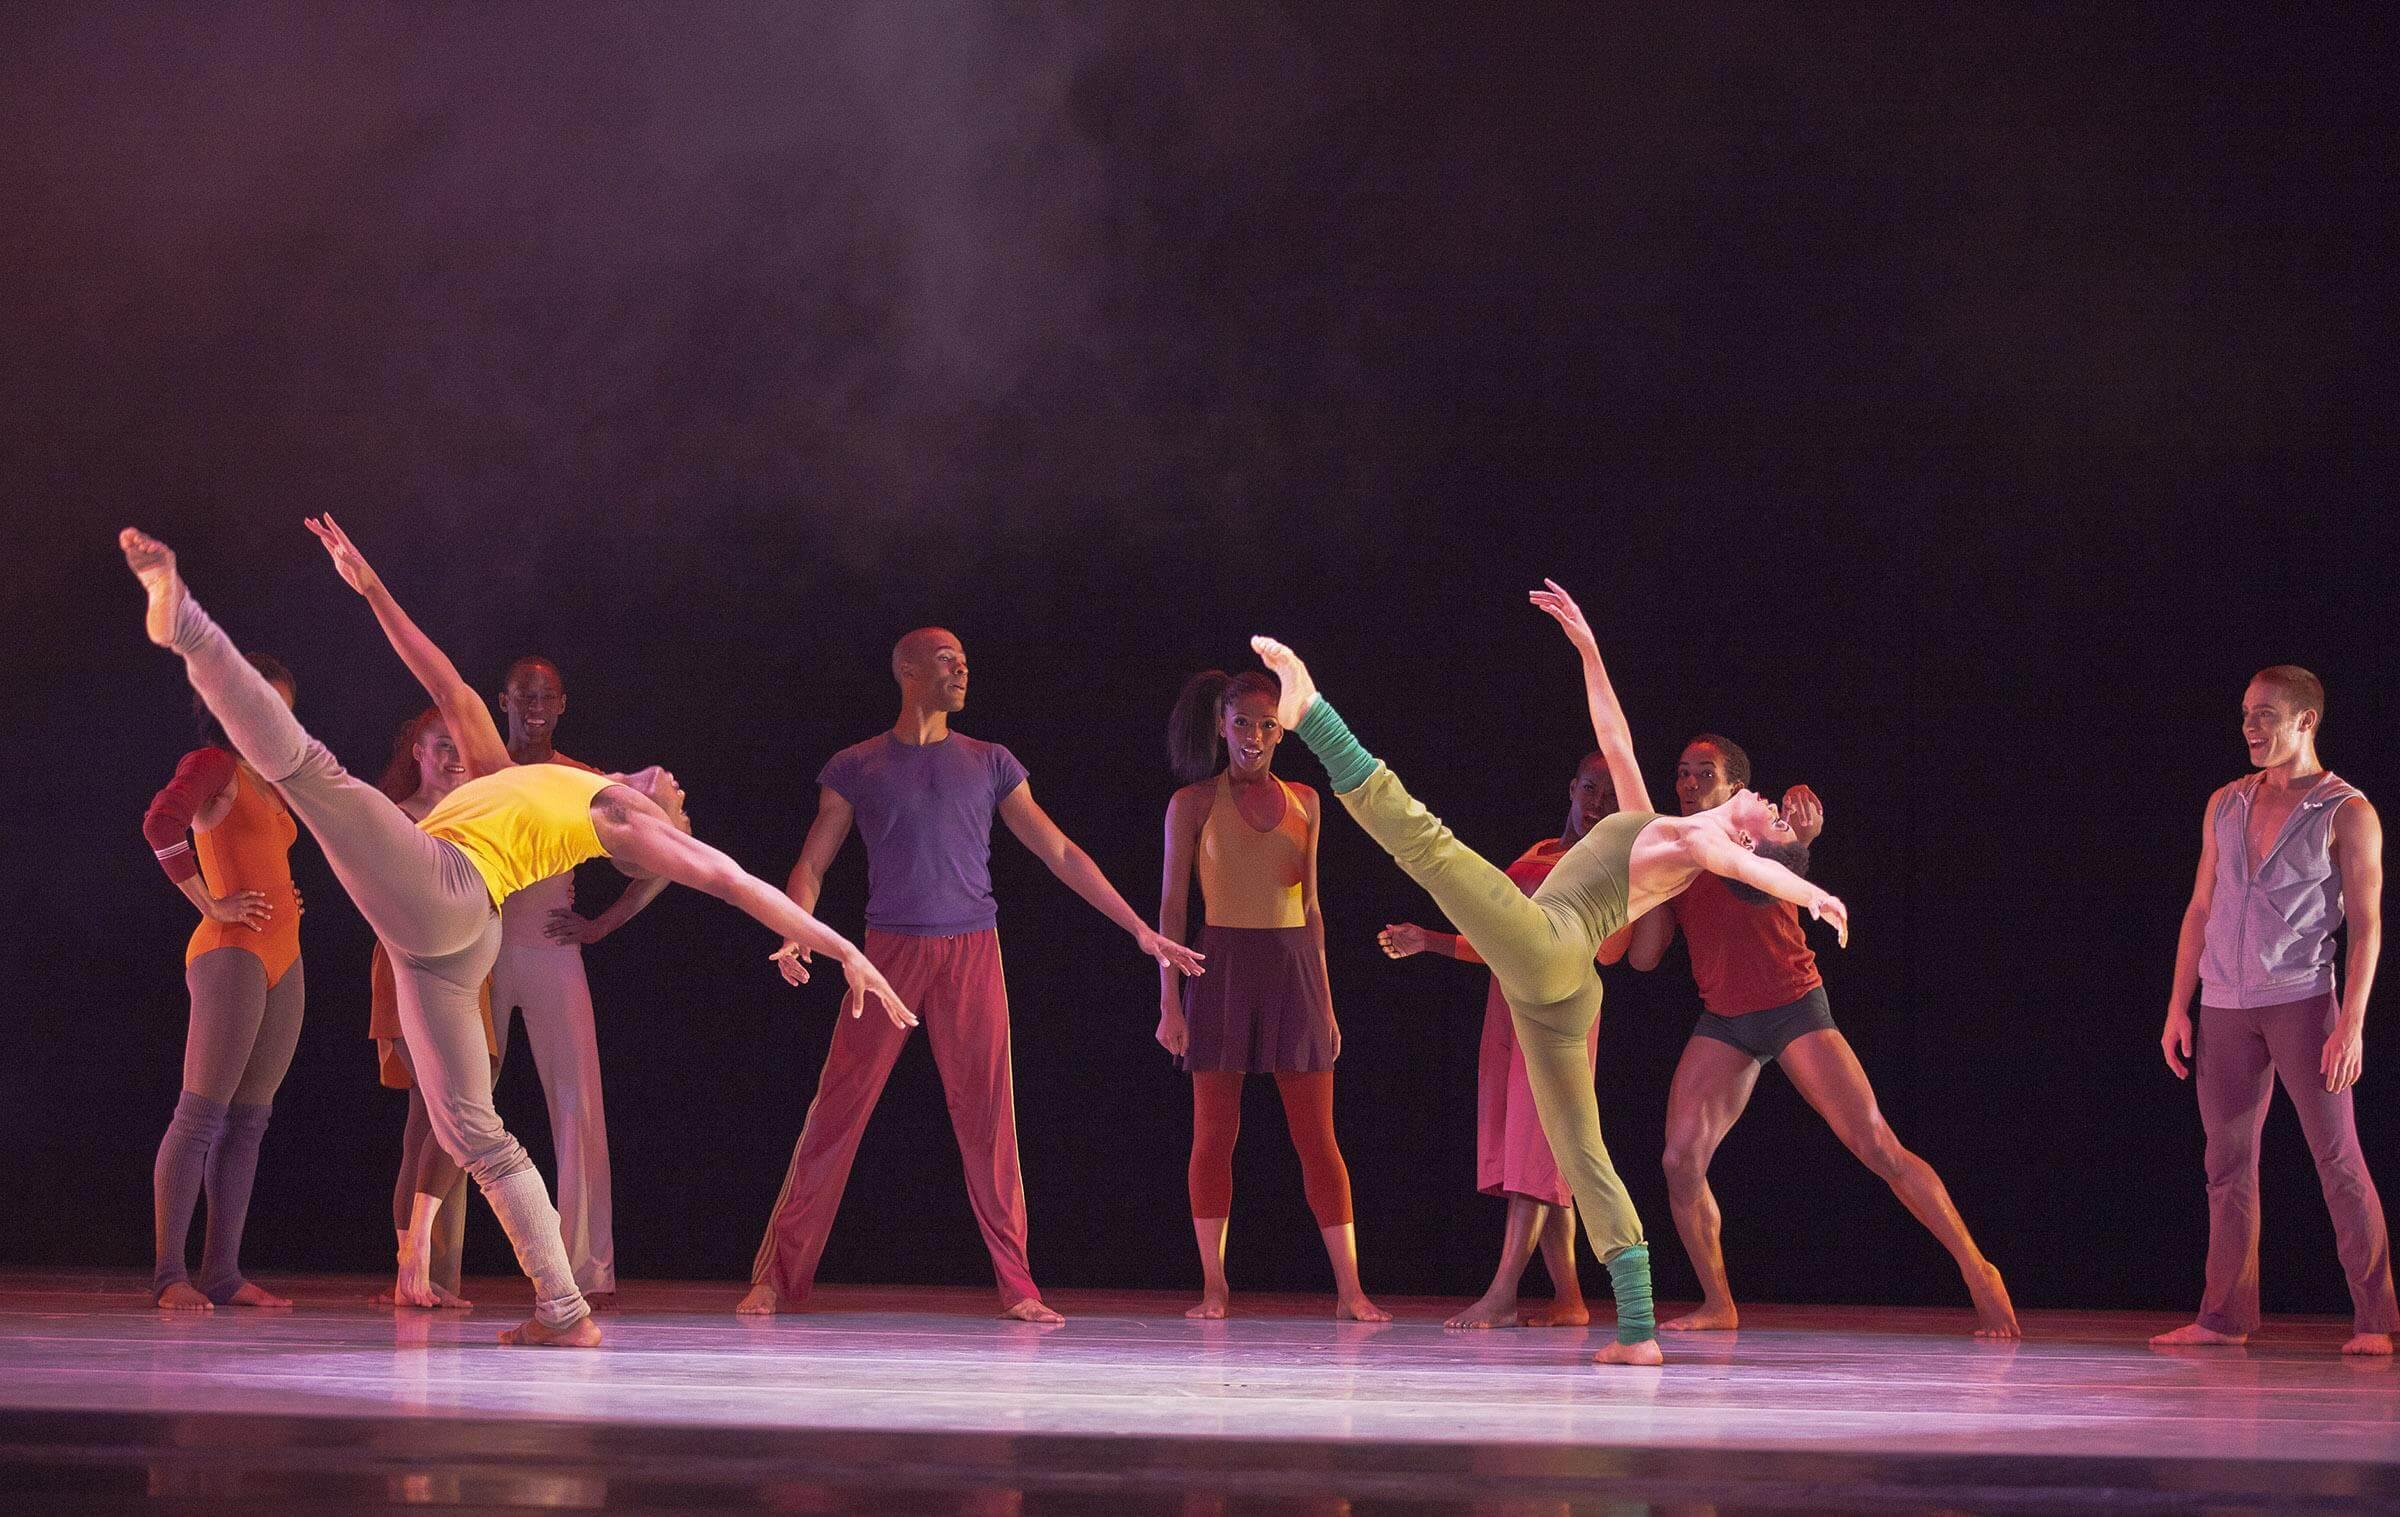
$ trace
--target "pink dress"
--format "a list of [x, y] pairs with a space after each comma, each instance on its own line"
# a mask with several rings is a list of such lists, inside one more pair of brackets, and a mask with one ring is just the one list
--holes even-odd
[[[1553, 1157], [1536, 1112], [1522, 1053], [1515, 1038], [1511, 1013], [1495, 979], [1488, 991], [1478, 1064], [1477, 1188], [1486, 1195], [1520, 1195], [1561, 1207], [1572, 1205], [1572, 1194]], [[1505, 872], [1530, 897], [1565, 854], [1567, 846], [1554, 837], [1532, 846]], [[1622, 933], [1602, 946], [1601, 963], [1614, 962], [1624, 949]], [[1595, 1070], [1599, 1021], [1596, 1017], [1587, 1043], [1587, 1059]], [[1463, 956], [1473, 957], [1462, 937], [1459, 944]]]

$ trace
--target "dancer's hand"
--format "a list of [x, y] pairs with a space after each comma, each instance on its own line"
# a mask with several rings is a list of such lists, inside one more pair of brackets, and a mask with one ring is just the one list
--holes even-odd
[[264, 893], [254, 890], [240, 890], [221, 897], [211, 897], [205, 911], [212, 922], [254, 930], [263, 930], [273, 913]]
[[1554, 618], [1581, 655], [1597, 655], [1596, 640], [1587, 620], [1572, 596], [1554, 580], [1545, 578], [1546, 589], [1529, 592], [1529, 602]]
[[895, 1026], [904, 1030], [915, 1027], [919, 1020], [903, 1003], [882, 973], [869, 961], [864, 953], [856, 950], [842, 960], [842, 968], [849, 984], [843, 1000], [844, 1009], [854, 1019], [863, 1015], [869, 995], [880, 1002], [885, 1012]]
[[1824, 806], [1817, 794], [1806, 784], [1791, 786], [1784, 794], [1779, 813], [1801, 843], [1812, 844], [1824, 826]]
[[787, 940], [778, 950], [768, 957], [775, 963], [787, 984], [798, 986], [806, 983], [811, 976], [807, 965], [813, 956], [810, 950], [794, 940]]
[[379, 577], [328, 512], [320, 517], [304, 519], [304, 523], [324, 546], [338, 571], [352, 589], [364, 596], [380, 587]]
[[561, 946], [583, 946], [596, 943], [607, 936], [609, 929], [601, 926], [597, 919], [586, 918], [570, 907], [560, 907], [553, 910], [545, 924], [545, 932], [550, 941]]
[[1431, 948], [1431, 934], [1413, 923], [1389, 924], [1378, 933], [1378, 943], [1389, 958], [1396, 960], [1427, 951]]
[[1163, 967], [1172, 968], [1186, 975], [1197, 977], [1203, 973], [1204, 956], [1172, 940], [1145, 926], [1136, 933], [1137, 942], [1144, 953], [1150, 956]]
[[2321, 1070], [2329, 1093], [2341, 1093], [2356, 1084], [2363, 1071], [2363, 1025], [2350, 1023], [2347, 1018], [2338, 1018], [2324, 1046], [2321, 1056]]
[[1155, 1041], [1170, 1054], [1180, 1058], [1186, 1054], [1188, 1047], [1188, 1024], [1180, 1005], [1162, 1002], [1159, 1022], [1154, 1034]]
[[305, 910], [304, 897], [296, 887], [293, 892], [296, 919], [304, 914]]
[[1849, 929], [1847, 907], [1841, 900], [1827, 892], [1819, 891], [1808, 907], [1813, 919], [1829, 923], [1835, 927], [1839, 946], [1847, 948]]
[[2188, 1078], [2189, 1071], [2187, 1062], [2192, 1056], [2193, 1024], [2187, 1011], [2170, 1009], [2160, 1041], [2166, 1064], [2178, 1079]]

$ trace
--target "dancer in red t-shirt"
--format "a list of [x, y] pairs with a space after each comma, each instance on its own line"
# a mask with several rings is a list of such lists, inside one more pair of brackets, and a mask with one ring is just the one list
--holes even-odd
[[[1678, 1064], [1669, 1095], [1664, 1162], [1674, 1220], [1704, 1292], [1697, 1311], [1660, 1324], [1662, 1331], [1731, 1330], [1739, 1324], [1722, 1257], [1720, 1212], [1706, 1177], [1714, 1151], [1744, 1110], [1763, 1064], [1780, 1060], [1788, 1079], [1854, 1154], [1881, 1178], [1956, 1260], [1975, 1304], [1978, 1337], [2017, 1338], [2020, 1330], [2000, 1272], [1981, 1254], [1934, 1169], [1900, 1144], [1881, 1114], [1872, 1088], [1848, 1041], [1834, 1025], [1815, 962], [1791, 907], [1707, 873], [1672, 901], [1635, 924], [1628, 959], [1639, 971], [1655, 968], [1680, 927], [1705, 1009]], [[1718, 805], [1751, 783], [1749, 756], [1730, 740], [1706, 733], [1687, 744], [1677, 764], [1676, 789], [1682, 812], [1688, 816]], [[1823, 827], [1823, 804], [1808, 786], [1787, 790], [1781, 812], [1803, 842], [1812, 844]]]

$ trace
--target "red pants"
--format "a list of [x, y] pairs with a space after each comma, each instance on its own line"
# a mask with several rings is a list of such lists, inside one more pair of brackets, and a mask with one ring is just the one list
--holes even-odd
[[[993, 1262], [1004, 1309], [1039, 1296], [1026, 1259], [1027, 1216], [1015, 1134], [1007, 1002], [998, 937], [994, 929], [946, 937], [915, 937], [868, 930], [865, 953], [920, 1019], [928, 1035], [962, 1157], [971, 1204]], [[807, 1297], [864, 1130], [907, 1036], [871, 1002], [863, 1017], [840, 1016], [817, 1090], [753, 1268], [752, 1283], [769, 1283], [786, 1303]]]

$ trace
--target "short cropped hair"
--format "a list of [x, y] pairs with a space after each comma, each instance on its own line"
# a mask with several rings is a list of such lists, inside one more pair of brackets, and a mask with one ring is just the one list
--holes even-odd
[[2273, 687], [2290, 702], [2296, 712], [2315, 711], [2322, 725], [2325, 703], [2324, 683], [2312, 672], [2298, 665], [2284, 664], [2263, 669], [2253, 676], [2253, 682], [2264, 682]]
[[1741, 747], [1725, 737], [1711, 733], [1704, 733], [1690, 739], [1684, 746], [1686, 751], [1693, 747], [1706, 746], [1715, 750], [1720, 756], [1720, 766], [1726, 779], [1738, 788], [1746, 787], [1751, 783], [1752, 770], [1749, 757]]

